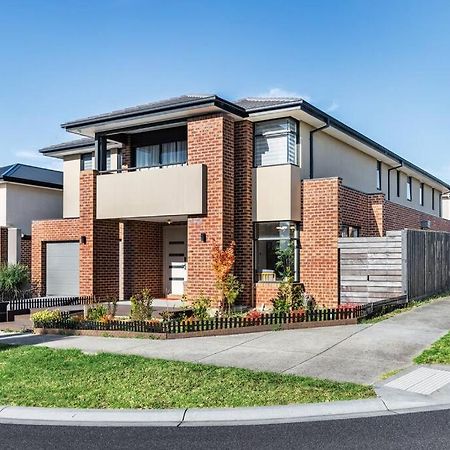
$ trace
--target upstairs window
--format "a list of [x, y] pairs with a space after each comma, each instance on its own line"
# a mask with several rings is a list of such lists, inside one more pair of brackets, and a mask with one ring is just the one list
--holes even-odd
[[147, 168], [186, 164], [187, 160], [187, 141], [176, 141], [160, 144], [138, 147], [135, 148], [135, 163], [137, 168]]
[[420, 186], [419, 195], [420, 205], [423, 206], [424, 206], [424, 183], [421, 183]]
[[412, 201], [412, 177], [410, 176], [408, 176], [407, 181], [407, 191], [406, 196], [407, 194], [407, 199], [408, 201]]
[[106, 170], [109, 171], [112, 169], [112, 163], [111, 154], [111, 150], [107, 150], [106, 153]]
[[435, 210], [435, 190], [436, 189], [432, 188], [432, 210]]
[[297, 146], [298, 126], [296, 120], [289, 118], [267, 121], [256, 123], [255, 128], [254, 163], [255, 167], [285, 164], [298, 164], [297, 159]]
[[81, 157], [81, 163], [80, 168], [82, 171], [87, 170], [93, 170], [93, 154], [91, 153], [87, 153], [89, 154], [82, 154]]
[[400, 197], [401, 193], [401, 175], [400, 171], [397, 170], [397, 197]]
[[382, 165], [381, 161], [377, 161], [377, 177], [376, 181], [377, 185], [377, 190], [381, 190], [382, 188]]
[[341, 228], [341, 237], [345, 238], [348, 237], [352, 237], [352, 238], [356, 237], [360, 237], [360, 227], [355, 226], [351, 226], [343, 224]]

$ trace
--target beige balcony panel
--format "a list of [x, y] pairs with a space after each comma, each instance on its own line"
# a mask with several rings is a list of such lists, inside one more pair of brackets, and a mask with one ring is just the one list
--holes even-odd
[[301, 221], [301, 188], [300, 167], [288, 164], [283, 165], [260, 167], [253, 169], [253, 220], [258, 222], [265, 221], [279, 221], [284, 220]]
[[123, 218], [143, 218], [152, 217], [205, 214], [206, 204], [206, 166], [201, 164], [195, 165], [177, 166], [162, 168], [146, 169], [130, 172], [104, 174], [97, 176], [97, 219]]

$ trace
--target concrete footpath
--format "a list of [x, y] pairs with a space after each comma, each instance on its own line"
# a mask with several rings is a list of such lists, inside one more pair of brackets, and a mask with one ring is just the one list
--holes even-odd
[[226, 336], [205, 337], [173, 340], [156, 340], [77, 336], [0, 335], [0, 343], [11, 344], [30, 344], [62, 349], [73, 348], [89, 353], [107, 352], [165, 359], [185, 361], [258, 370], [309, 376], [339, 381], [349, 381], [368, 384], [375, 384], [385, 372], [409, 367], [414, 357], [450, 330], [450, 298], [443, 298], [375, 324], [365, 324], [320, 328], [265, 332]]

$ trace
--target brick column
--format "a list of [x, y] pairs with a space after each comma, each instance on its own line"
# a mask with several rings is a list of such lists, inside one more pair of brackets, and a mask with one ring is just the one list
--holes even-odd
[[369, 206], [369, 210], [368, 212], [369, 216], [368, 220], [370, 233], [371, 236], [384, 236], [385, 232], [384, 221], [384, 216], [385, 198], [384, 194], [373, 194], [368, 197]]
[[[191, 298], [198, 295], [202, 292], [213, 299], [217, 299], [217, 291], [211, 263], [211, 249], [213, 240], [223, 247], [230, 244], [234, 237], [234, 124], [231, 118], [221, 114], [189, 119], [188, 124], [188, 164], [195, 164], [204, 163], [207, 167], [207, 215], [188, 218], [188, 265], [187, 296]], [[200, 233], [206, 233], [207, 241], [201, 242]]]
[[235, 274], [244, 285], [244, 289], [241, 295], [240, 302], [251, 306], [253, 302], [253, 232], [252, 205], [252, 180], [253, 158], [253, 123], [248, 121], [235, 122], [234, 183], [235, 183], [234, 200], [234, 233], [236, 244], [236, 251]]
[[306, 292], [313, 295], [319, 305], [337, 306], [338, 301], [339, 285], [338, 266], [339, 208], [339, 193], [342, 179], [336, 178], [319, 179], [303, 180], [302, 187], [303, 226], [300, 235], [301, 242], [300, 271], [301, 280], [305, 286]]

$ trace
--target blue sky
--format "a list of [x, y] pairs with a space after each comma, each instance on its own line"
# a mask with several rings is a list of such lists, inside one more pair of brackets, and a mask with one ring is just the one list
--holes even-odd
[[299, 95], [406, 158], [450, 182], [450, 1], [350, 1], [279, 1], [174, 1], [116, 0], [104, 1], [0, 0], [0, 130], [2, 137], [0, 165], [18, 161], [57, 167], [59, 162], [38, 155], [35, 149], [77, 137], [65, 133], [58, 125], [64, 121], [186, 93], [216, 93], [231, 100], [247, 96], [270, 95]]

